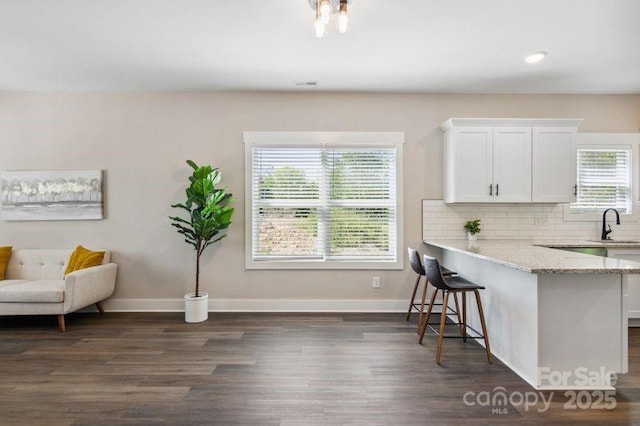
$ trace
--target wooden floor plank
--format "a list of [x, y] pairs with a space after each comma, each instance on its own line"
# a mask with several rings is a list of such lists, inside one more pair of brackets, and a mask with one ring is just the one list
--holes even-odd
[[149, 355], [147, 354], [127, 354], [114, 357], [105, 362], [108, 364], [116, 364], [131, 365], [138, 364], [142, 365], [149, 364], [164, 364], [168, 365], [201, 364], [205, 365], [230, 364], [251, 365], [256, 363], [257, 357], [252, 355], [236, 354], [225, 354], [213, 353], [205, 351], [186, 353], [179, 353], [168, 351], [166, 353]]
[[54, 395], [61, 400], [69, 402], [111, 402], [115, 403], [132, 402], [170, 402], [183, 399], [190, 390], [189, 386], [165, 386], [149, 387], [127, 386], [115, 383], [109, 385], [92, 383], [88, 384], [76, 384], [69, 386], [65, 383], [53, 383], [47, 384], [36, 383], [25, 385], [17, 385], [14, 389], [14, 393], [20, 397], [8, 395], [5, 401], [12, 401], [19, 403], [24, 396], [32, 400], [41, 400], [49, 398]]
[[211, 375], [216, 368], [216, 364], [200, 365], [151, 364], [112, 364], [90, 365], [76, 365], [67, 365], [52, 372], [51, 375], [79, 375], [83, 376], [88, 375], [93, 375], [97, 376], [106, 375], [126, 376], [133, 375]]

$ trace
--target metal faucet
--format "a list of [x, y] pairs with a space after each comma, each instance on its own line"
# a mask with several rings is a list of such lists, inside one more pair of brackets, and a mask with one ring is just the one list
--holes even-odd
[[[607, 236], [612, 232], [611, 227], [611, 226], [606, 224], [606, 215], [608, 211], [612, 210], [615, 212], [616, 216], [616, 224], [620, 226], [620, 221], [619, 214], [617, 210], [613, 208], [607, 208], [603, 213], [602, 226], [602, 230], [601, 239], [603, 240], [607, 240], [611, 238]], [[606, 229], [608, 226], [608, 230]]]

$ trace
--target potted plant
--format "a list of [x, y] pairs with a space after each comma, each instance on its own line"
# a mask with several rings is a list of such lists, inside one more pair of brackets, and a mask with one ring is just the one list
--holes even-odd
[[224, 238], [227, 234], [223, 231], [229, 227], [234, 210], [231, 206], [234, 200], [231, 193], [226, 192], [225, 188], [215, 188], [221, 179], [221, 174], [217, 168], [213, 169], [210, 165], [200, 166], [187, 159], [187, 164], [194, 170], [189, 179], [190, 183], [186, 190], [187, 202], [174, 204], [170, 207], [186, 211], [186, 218], [175, 216], [169, 216], [172, 221], [171, 225], [177, 228], [177, 232], [183, 235], [185, 242], [192, 246], [196, 252], [196, 263], [195, 292], [184, 295], [185, 305], [185, 322], [200, 322], [208, 320], [208, 293], [199, 291], [200, 260], [203, 253], [208, 246]]
[[481, 230], [480, 225], [480, 219], [474, 219], [466, 222], [463, 227], [464, 229], [467, 233], [468, 239], [469, 241], [473, 241], [477, 240], [477, 234], [479, 234]]

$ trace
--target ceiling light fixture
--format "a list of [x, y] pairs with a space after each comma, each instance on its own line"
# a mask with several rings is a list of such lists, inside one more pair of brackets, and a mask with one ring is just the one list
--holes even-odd
[[326, 31], [326, 25], [330, 23], [333, 14], [337, 14], [337, 26], [340, 33], [345, 33], [348, 28], [348, 10], [351, 0], [309, 0], [310, 6], [316, 12], [315, 25], [314, 23], [316, 37], [321, 38], [323, 37]]
[[547, 52], [543, 51], [539, 51], [532, 54], [531, 54], [524, 59], [528, 63], [536, 63], [541, 61], [547, 56]]

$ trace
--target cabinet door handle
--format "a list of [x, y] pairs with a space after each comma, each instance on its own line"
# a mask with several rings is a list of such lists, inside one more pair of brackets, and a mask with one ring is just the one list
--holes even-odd
[[493, 196], [493, 184], [490, 184], [489, 187], [489, 196]]
[[499, 196], [499, 184], [496, 184], [496, 196]]
[[574, 190], [573, 193], [574, 196], [577, 196], [578, 189], [578, 185], [576, 183], [573, 187]]

